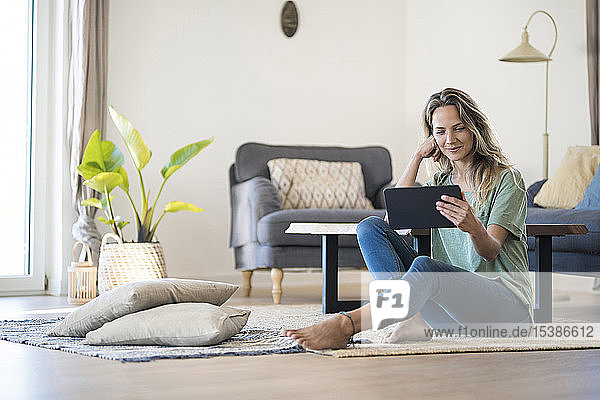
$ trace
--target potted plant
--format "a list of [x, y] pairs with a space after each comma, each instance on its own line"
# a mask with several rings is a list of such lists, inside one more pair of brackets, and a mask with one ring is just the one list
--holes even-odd
[[[98, 285], [100, 293], [119, 285], [133, 280], [166, 277], [166, 267], [161, 244], [153, 241], [158, 225], [167, 213], [185, 210], [195, 212], [205, 211], [192, 204], [179, 201], [171, 201], [163, 207], [159, 216], [155, 219], [159, 198], [166, 183], [173, 174], [212, 142], [214, 138], [205, 139], [180, 148], [171, 155], [161, 170], [162, 183], [154, 199], [150, 199], [150, 191], [146, 189], [141, 171], [148, 163], [152, 154], [139, 133], [127, 119], [121, 115], [111, 105], [109, 113], [123, 140], [137, 172], [141, 194], [138, 208], [130, 194], [130, 188], [128, 175], [123, 167], [124, 155], [112, 141], [100, 140], [100, 133], [97, 129], [92, 135], [85, 149], [81, 163], [78, 167], [78, 172], [84, 179], [84, 184], [101, 194], [101, 198], [89, 198], [82, 201], [82, 205], [95, 207], [103, 211], [104, 215], [97, 219], [110, 226], [112, 232], [104, 236], [100, 252]], [[136, 239], [130, 243], [124, 242], [123, 229], [129, 222], [116, 213], [113, 204], [113, 192], [117, 187], [121, 190], [130, 203], [136, 228]], [[116, 239], [117, 244], [108, 244], [110, 238]]]

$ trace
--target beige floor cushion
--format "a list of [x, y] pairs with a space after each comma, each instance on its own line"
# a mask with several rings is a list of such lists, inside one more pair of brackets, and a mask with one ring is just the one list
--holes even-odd
[[230, 338], [241, 331], [248, 319], [251, 311], [228, 307], [220, 307], [205, 303], [181, 303], [166, 305], [127, 315], [107, 323], [98, 329], [87, 333], [84, 343], [92, 345], [152, 345], [175, 346], [204, 346], [217, 344]]
[[51, 336], [60, 336], [83, 337], [90, 331], [97, 329], [106, 323], [128, 314], [167, 304], [192, 302], [213, 304], [219, 306], [229, 299], [239, 286], [227, 283], [197, 280], [164, 278], [153, 280], [133, 282], [108, 291], [72, 312], [48, 333]]
[[594, 177], [600, 163], [600, 146], [570, 146], [567, 151], [554, 175], [545, 182], [534, 199], [535, 203], [543, 207], [569, 209], [574, 207], [583, 199], [585, 191]]

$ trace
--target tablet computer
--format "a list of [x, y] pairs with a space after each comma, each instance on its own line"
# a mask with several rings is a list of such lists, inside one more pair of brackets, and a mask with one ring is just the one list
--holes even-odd
[[462, 199], [461, 188], [457, 185], [445, 185], [440, 186], [400, 187], [385, 188], [384, 194], [389, 223], [393, 229], [400, 229], [411, 228], [415, 229], [426, 228], [455, 228], [454, 224], [440, 213], [436, 208], [436, 202], [441, 200], [441, 195], [446, 195]]

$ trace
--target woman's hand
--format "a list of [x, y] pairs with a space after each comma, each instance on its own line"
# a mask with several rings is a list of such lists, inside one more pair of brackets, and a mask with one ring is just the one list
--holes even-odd
[[441, 195], [441, 201], [436, 202], [436, 208], [441, 214], [452, 222], [457, 227], [462, 231], [472, 234], [478, 232], [483, 228], [485, 230], [482, 223], [476, 216], [473, 207], [466, 201], [464, 192], [462, 192], [462, 200], [451, 196]]
[[437, 162], [441, 157], [441, 153], [432, 135], [421, 144], [418, 147], [411, 157], [409, 163], [406, 168], [395, 187], [410, 187], [414, 186], [420, 165], [423, 159], [431, 157]]
[[433, 135], [429, 136], [423, 143], [419, 145], [415, 153], [419, 157], [422, 159], [432, 157], [435, 162], [439, 161], [441, 156], [441, 152], [437, 144]]
[[489, 225], [487, 229], [483, 226], [482, 222], [476, 217], [475, 212], [471, 205], [466, 201], [464, 192], [462, 192], [462, 200], [449, 196], [442, 195], [441, 198], [444, 202], [437, 202], [436, 207], [442, 215], [449, 219], [453, 223], [462, 231], [469, 233], [474, 246], [477, 253], [487, 261], [491, 261], [495, 259], [500, 252], [501, 248], [509, 233], [505, 228], [496, 224]]

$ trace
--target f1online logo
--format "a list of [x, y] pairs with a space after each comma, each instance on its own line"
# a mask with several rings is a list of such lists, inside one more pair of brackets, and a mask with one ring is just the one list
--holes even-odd
[[[386, 293], [391, 293], [392, 289], [378, 289], [376, 290], [377, 294], [377, 302], [376, 307], [378, 308], [382, 308], [383, 302], [388, 300], [391, 298], [385, 296]], [[396, 293], [392, 295], [393, 299], [397, 300], [396, 301], [395, 303], [390, 306], [393, 308], [400, 308], [404, 307], [404, 303], [403, 305], [402, 300], [403, 293], [399, 292], [401, 293]]]
[[408, 313], [408, 307], [410, 296], [410, 286], [407, 281], [399, 280], [374, 280], [369, 285], [369, 291], [371, 308], [372, 324], [373, 329], [379, 329], [381, 321], [388, 320], [398, 320], [406, 317]]

